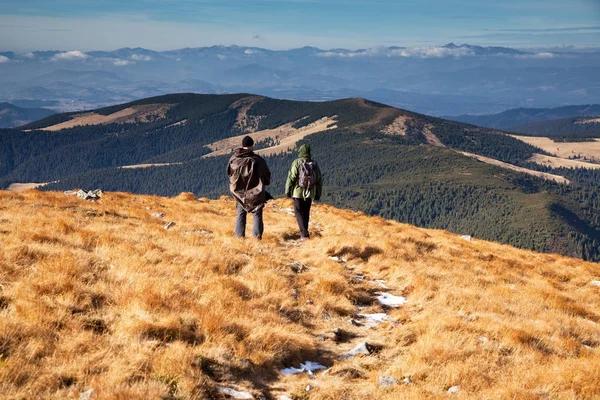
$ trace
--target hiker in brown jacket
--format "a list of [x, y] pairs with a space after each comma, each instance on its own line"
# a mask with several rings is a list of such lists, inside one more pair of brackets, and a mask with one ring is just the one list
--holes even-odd
[[269, 185], [271, 174], [265, 160], [261, 157], [253, 152], [254, 140], [249, 136], [245, 136], [242, 141], [242, 147], [235, 150], [234, 155], [230, 158], [227, 169], [230, 185], [230, 190], [237, 203], [237, 213], [234, 233], [236, 237], [245, 237], [246, 218], [248, 212], [253, 213], [253, 222], [252, 235], [256, 238], [261, 239], [264, 230], [263, 219], [263, 209], [266, 202], [266, 194], [265, 187]]

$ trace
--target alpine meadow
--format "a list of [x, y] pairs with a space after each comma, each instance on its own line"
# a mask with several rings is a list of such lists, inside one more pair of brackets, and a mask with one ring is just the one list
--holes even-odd
[[596, 0], [375, 0], [160, 0], [29, 1], [3, 0], [0, 15], [0, 400], [600, 400], [600, 3]]

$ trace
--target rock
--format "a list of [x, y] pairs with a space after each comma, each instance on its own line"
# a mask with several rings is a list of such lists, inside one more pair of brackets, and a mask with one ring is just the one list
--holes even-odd
[[77, 192], [71, 190], [68, 190], [63, 192], [65, 195], [77, 195]]
[[[77, 197], [87, 200], [93, 201], [97, 200], [101, 198], [103, 194], [102, 190], [98, 189], [97, 189], [93, 191], [85, 191], [80, 189], [80, 190], [76, 192]], [[71, 193], [68, 194], [73, 194], [70, 190]], [[67, 194], [66, 191], [65, 194]]]
[[291, 293], [292, 297], [296, 300], [298, 300], [298, 293], [297, 289], [292, 289]]
[[376, 347], [371, 345], [366, 342], [361, 342], [354, 348], [347, 353], [341, 356], [340, 358], [344, 360], [347, 359], [354, 357], [360, 354], [366, 355], [370, 355], [378, 349]]
[[151, 210], [152, 209], [149, 205], [148, 207], [147, 205], [146, 210]]
[[279, 400], [292, 400], [291, 398], [285, 395], [280, 395]]
[[599, 286], [600, 288], [600, 280], [593, 280], [589, 283], [595, 286]]
[[355, 319], [350, 319], [350, 323], [355, 326], [364, 326], [364, 324], [360, 322]]
[[151, 216], [157, 218], [162, 218], [166, 215], [163, 213], [152, 213]]
[[307, 385], [305, 389], [306, 392], [310, 392], [312, 390], [312, 386], [311, 385]]
[[342, 258], [337, 256], [329, 256], [329, 260], [330, 259], [334, 261], [342, 263], [346, 263], [348, 260], [346, 258]]
[[375, 298], [383, 305], [390, 307], [396, 308], [406, 303], [406, 298], [405, 298], [401, 296], [395, 296], [391, 294], [382, 292], [379, 296]]
[[91, 388], [86, 391], [80, 393], [79, 398], [79, 400], [90, 400], [94, 390], [92, 389], [94, 388]]
[[230, 388], [221, 386], [217, 386], [217, 390], [222, 393], [231, 398], [238, 399], [254, 399], [253, 395], [247, 392], [244, 392], [240, 391]]
[[407, 385], [411, 383], [412, 383], [412, 381], [409, 377], [405, 377], [402, 381], [403, 384]]
[[290, 265], [291, 270], [295, 273], [301, 273], [310, 268], [298, 261], [292, 261], [292, 262]]
[[167, 223], [164, 227], [165, 230], [167, 230], [176, 225], [175, 222], [171, 221], [172, 222]]
[[448, 394], [454, 394], [459, 392], [460, 391], [460, 387], [458, 385], [450, 387], [447, 391]]
[[306, 304], [309, 305], [313, 304], [313, 303], [309, 298], [307, 301], [306, 299]]
[[355, 278], [362, 281], [366, 278], [366, 276], [361, 274], [355, 274]]
[[462, 235], [461, 238], [465, 240], [470, 242], [471, 240], [472, 242], [472, 237], [469, 235]]
[[392, 377], [386, 376], [379, 376], [378, 379], [378, 386], [381, 387], [392, 387], [398, 384], [399, 383], [398, 379]]

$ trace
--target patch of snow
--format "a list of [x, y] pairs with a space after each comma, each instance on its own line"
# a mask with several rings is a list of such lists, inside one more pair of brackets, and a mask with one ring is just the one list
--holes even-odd
[[407, 300], [404, 297], [400, 296], [395, 296], [391, 294], [381, 292], [379, 296], [375, 298], [383, 305], [396, 308], [401, 306], [405, 304]]
[[310, 375], [313, 375], [313, 372], [319, 370], [326, 369], [326, 367], [316, 362], [306, 361], [305, 363], [301, 363], [300, 368], [296, 368], [292, 367], [283, 369], [280, 371], [282, 374], [291, 375], [299, 374], [305, 372], [306, 372]]

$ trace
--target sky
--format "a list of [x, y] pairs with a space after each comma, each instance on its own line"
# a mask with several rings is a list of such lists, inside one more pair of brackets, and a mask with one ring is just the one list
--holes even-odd
[[600, 0], [98, 0], [0, 0], [0, 51], [67, 50], [112, 50], [124, 47], [139, 47], [162, 50], [219, 45], [237, 45], [279, 49], [313, 46], [325, 49], [340, 48], [354, 49], [381, 46], [425, 47], [445, 44], [449, 42], [528, 48], [571, 46], [581, 48], [600, 47]]

